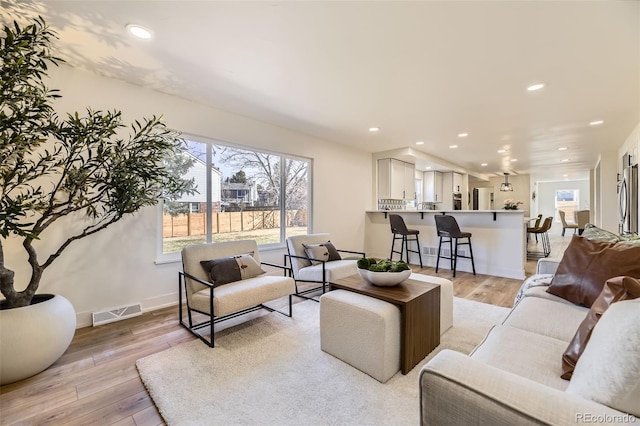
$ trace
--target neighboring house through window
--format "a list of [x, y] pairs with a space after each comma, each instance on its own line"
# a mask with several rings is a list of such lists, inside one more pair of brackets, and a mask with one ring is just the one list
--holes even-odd
[[187, 138], [188, 152], [170, 161], [183, 177], [194, 180], [197, 193], [183, 196], [176, 200], [166, 200], [162, 207], [162, 227], [159, 257], [178, 252], [186, 245], [202, 243], [254, 238], [260, 245], [280, 245], [287, 236], [309, 233], [310, 222], [308, 215], [311, 197], [311, 160], [284, 154], [249, 149], [216, 142], [192, 140]]

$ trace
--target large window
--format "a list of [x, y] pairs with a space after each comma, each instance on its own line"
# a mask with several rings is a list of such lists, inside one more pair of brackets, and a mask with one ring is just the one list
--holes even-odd
[[170, 161], [173, 168], [183, 176], [194, 180], [197, 194], [185, 195], [179, 199], [164, 201], [162, 208], [162, 235], [161, 240], [162, 254], [177, 253], [186, 245], [208, 242], [228, 241], [242, 239], [254, 239], [261, 245], [274, 245], [283, 243], [288, 236], [308, 233], [310, 223], [308, 214], [311, 197], [311, 160], [272, 152], [260, 151], [217, 143], [187, 140], [188, 151]]

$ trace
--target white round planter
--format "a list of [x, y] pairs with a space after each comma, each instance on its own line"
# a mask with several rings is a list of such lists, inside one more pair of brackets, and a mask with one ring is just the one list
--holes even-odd
[[63, 354], [70, 344], [75, 332], [76, 322], [76, 313], [71, 303], [61, 295], [36, 295], [33, 301], [39, 301], [28, 306], [17, 308], [0, 310], [0, 384], [3, 385], [24, 379], [43, 371], [51, 365]]

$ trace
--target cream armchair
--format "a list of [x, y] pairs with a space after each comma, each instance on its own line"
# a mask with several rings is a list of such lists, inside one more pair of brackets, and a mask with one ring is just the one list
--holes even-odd
[[[182, 249], [183, 272], [179, 272], [179, 323], [211, 347], [214, 347], [214, 323], [263, 308], [272, 311], [276, 311], [290, 317], [292, 316], [292, 296], [295, 292], [295, 284], [293, 279], [287, 276], [288, 269], [283, 266], [261, 262], [256, 241], [250, 240], [235, 241], [187, 246]], [[285, 313], [265, 305], [263, 303], [288, 296], [289, 312]], [[260, 265], [282, 268], [283, 276], [267, 275]], [[206, 315], [208, 319], [198, 323], [194, 322], [192, 312]], [[183, 321], [183, 293], [185, 297], [188, 323]], [[210, 335], [209, 339], [198, 330], [208, 329]], [[217, 280], [211, 278], [217, 274]]]
[[[285, 265], [288, 265], [295, 281], [296, 295], [300, 297], [321, 290], [325, 294], [327, 284], [334, 280], [358, 273], [355, 257], [365, 257], [365, 253], [361, 252], [335, 249], [338, 252], [353, 255], [351, 259], [341, 259], [340, 255], [334, 253], [332, 258], [327, 254], [326, 259], [319, 256], [310, 256], [309, 251], [321, 244], [330, 242], [330, 235], [326, 233], [313, 234], [288, 237], [286, 241], [288, 252], [285, 256]], [[298, 282], [318, 283], [322, 285], [309, 289], [299, 291]], [[332, 260], [337, 255], [340, 259]]]
[[575, 212], [575, 221], [577, 224], [578, 232], [581, 236], [587, 224], [589, 223], [590, 219], [590, 211], [588, 210], [580, 210]]

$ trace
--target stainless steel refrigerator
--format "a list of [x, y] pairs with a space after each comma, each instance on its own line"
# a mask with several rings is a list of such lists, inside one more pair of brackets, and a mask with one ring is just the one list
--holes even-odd
[[623, 172], [618, 187], [619, 221], [619, 230], [620, 234], [638, 234], [638, 164], [628, 153], [623, 156]]
[[472, 210], [491, 210], [493, 207], [493, 188], [474, 188], [472, 192]]

